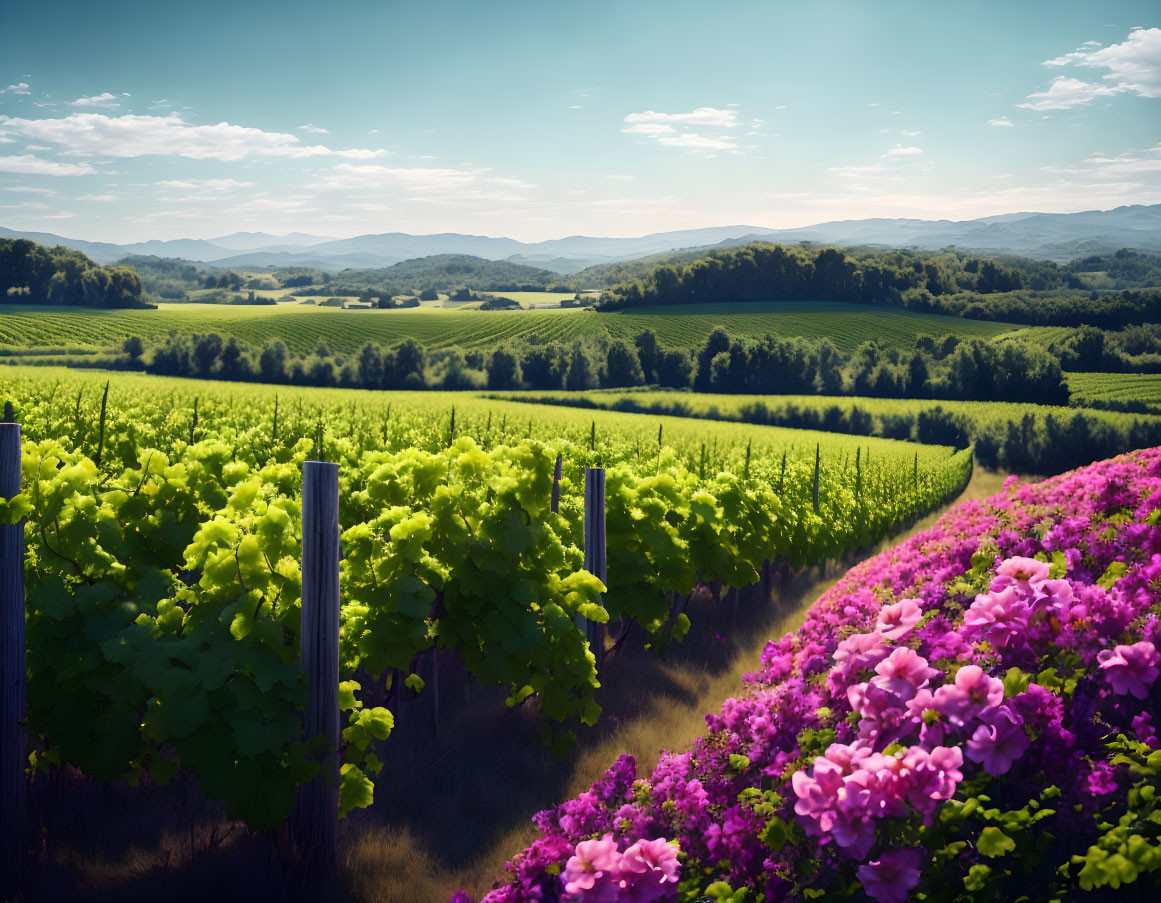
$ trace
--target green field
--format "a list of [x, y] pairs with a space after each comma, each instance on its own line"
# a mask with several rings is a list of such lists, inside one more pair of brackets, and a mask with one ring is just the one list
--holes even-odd
[[[146, 341], [160, 339], [172, 332], [186, 334], [214, 332], [257, 346], [278, 337], [294, 351], [311, 352], [324, 340], [333, 352], [350, 353], [369, 341], [389, 345], [411, 337], [430, 348], [491, 346], [513, 338], [536, 342], [573, 340], [604, 335], [631, 338], [645, 329], [653, 330], [664, 347], [699, 347], [715, 326], [723, 326], [734, 335], [825, 336], [845, 352], [870, 339], [907, 349], [919, 335], [993, 336], [1013, 332], [1013, 325], [882, 309], [836, 302], [694, 305], [605, 314], [576, 309], [489, 312], [454, 310], [436, 306], [404, 310], [342, 310], [292, 303], [275, 306], [163, 304], [156, 310], [103, 310], [72, 308], [3, 307], [0, 313], [0, 351], [70, 349], [88, 353], [113, 350], [134, 334]], [[516, 293], [516, 300], [555, 297], [542, 293]]]
[[1067, 378], [1073, 406], [1107, 408], [1118, 410], [1134, 410], [1161, 415], [1161, 374], [1093, 373], [1068, 373]]
[[[608, 410], [591, 411], [550, 404], [528, 404], [541, 393], [524, 393], [519, 401], [489, 397], [484, 393], [431, 391], [380, 391], [294, 387], [198, 380], [129, 373], [111, 373], [53, 367], [6, 367], [0, 402], [13, 401], [18, 418], [31, 399], [41, 399], [49, 424], [71, 419], [78, 402], [92, 418], [104, 383], [110, 381], [109, 410], [136, 409], [148, 398], [151, 421], [188, 423], [195, 397], [199, 401], [198, 422], [201, 428], [229, 436], [252, 424], [254, 417], [270, 417], [277, 398], [283, 431], [295, 422], [310, 437], [318, 417], [322, 417], [328, 434], [343, 437], [368, 434], [407, 423], [411, 432], [396, 437], [401, 448], [445, 445], [454, 408], [457, 436], [472, 436], [487, 447], [500, 442], [516, 442], [526, 438], [569, 442], [578, 449], [587, 449], [595, 433], [594, 459], [615, 445], [617, 459], [656, 451], [659, 425], [666, 445], [688, 460], [698, 460], [703, 442], [714, 455], [714, 467], [741, 469], [748, 444], [754, 454], [776, 461], [783, 451], [811, 462], [817, 444], [839, 456], [853, 456], [857, 449], [873, 448], [878, 458], [899, 457], [909, 460], [918, 449], [922, 460], [945, 458], [950, 449], [826, 432], [734, 423], [710, 425], [690, 417], [656, 416]], [[26, 422], [26, 438], [37, 439], [37, 425]]]
[[609, 332], [616, 336], [634, 335], [647, 327], [656, 332], [661, 344], [671, 347], [689, 347], [701, 345], [715, 326], [722, 325], [733, 335], [826, 337], [840, 350], [849, 351], [864, 342], [875, 339], [889, 346], [910, 349], [919, 336], [939, 337], [950, 334], [962, 337], [992, 337], [1021, 329], [1013, 324], [972, 320], [850, 303], [809, 301], [803, 302], [733, 303], [694, 305], [657, 306], [604, 315], [610, 319]]

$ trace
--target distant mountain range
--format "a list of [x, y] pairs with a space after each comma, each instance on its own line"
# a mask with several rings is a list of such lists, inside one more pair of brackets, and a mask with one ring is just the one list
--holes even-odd
[[804, 241], [846, 245], [875, 245], [934, 249], [952, 245], [966, 250], [1063, 260], [1080, 255], [1112, 251], [1125, 247], [1161, 252], [1161, 205], [1132, 205], [1105, 211], [1087, 211], [1067, 214], [1015, 213], [964, 221], [878, 218], [829, 222], [795, 229], [779, 230], [740, 225], [656, 233], [634, 238], [606, 238], [579, 236], [529, 243], [507, 238], [448, 233], [421, 236], [397, 232], [337, 239], [300, 233], [281, 235], [245, 232], [209, 239], [154, 240], [121, 245], [71, 239], [49, 233], [21, 232], [0, 228], [0, 237], [23, 237], [48, 245], [64, 245], [82, 251], [99, 263], [111, 263], [131, 254], [182, 258], [228, 268], [288, 267], [299, 266], [330, 270], [385, 267], [402, 261], [439, 254], [465, 254], [492, 260], [503, 260], [569, 274], [593, 265], [633, 259], [680, 249], [735, 245], [756, 239], [793, 243]]

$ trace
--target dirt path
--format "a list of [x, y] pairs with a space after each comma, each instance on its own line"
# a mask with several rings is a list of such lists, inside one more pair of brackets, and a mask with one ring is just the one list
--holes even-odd
[[[734, 615], [703, 610], [691, 615], [696, 627], [687, 644], [662, 659], [645, 653], [611, 662], [600, 699], [605, 711], [599, 726], [581, 739], [579, 750], [565, 759], [555, 758], [536, 746], [530, 724], [517, 713], [488, 710], [486, 726], [468, 713], [450, 719], [440, 756], [425, 769], [418, 757], [391, 762], [391, 773], [379, 788], [374, 811], [353, 818], [346, 839], [346, 878], [352, 898], [369, 903], [401, 903], [420, 900], [442, 903], [459, 887], [480, 896], [500, 875], [505, 859], [534, 839], [530, 814], [583, 791], [623, 752], [637, 756], [640, 774], [649, 774], [663, 749], [681, 749], [704, 731], [703, 714], [715, 710], [741, 686], [741, 677], [756, 666], [766, 642], [798, 628], [813, 602], [836, 582], [852, 565], [928, 527], [957, 502], [989, 496], [999, 491], [1005, 476], [977, 469], [961, 494], [904, 531], [841, 561], [807, 569], [776, 588], [771, 604]], [[398, 817], [403, 810], [411, 813], [410, 824]], [[403, 791], [391, 789], [396, 781], [403, 781]]]

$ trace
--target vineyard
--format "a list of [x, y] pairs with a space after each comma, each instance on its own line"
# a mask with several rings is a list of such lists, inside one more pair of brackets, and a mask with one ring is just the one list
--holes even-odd
[[53, 310], [8, 307], [0, 321], [0, 350], [12, 354], [24, 349], [58, 353], [71, 349], [90, 352], [116, 349], [129, 336], [155, 341], [175, 332], [186, 335], [213, 331], [258, 347], [272, 339], [281, 339], [292, 351], [311, 352], [323, 341], [333, 352], [352, 353], [368, 342], [390, 345], [411, 337], [431, 349], [455, 345], [467, 348], [492, 347], [510, 339], [544, 342], [603, 337], [632, 337], [646, 329], [654, 330], [662, 346], [677, 348], [699, 347], [716, 326], [723, 326], [734, 335], [827, 337], [844, 352], [872, 339], [901, 348], [911, 348], [917, 335], [990, 337], [1013, 330], [1011, 325], [908, 312], [875, 310], [864, 305], [824, 302], [763, 304], [690, 306], [677, 312], [662, 307], [643, 312], [600, 314], [576, 309], [499, 312], [462, 311], [436, 308], [413, 310], [341, 310], [289, 303], [271, 306], [167, 304], [156, 310]]
[[1067, 377], [1073, 405], [1145, 412], [1152, 414], [1161, 414], [1161, 374], [1107, 373], [1070, 373]]
[[[24, 494], [4, 508], [7, 519], [26, 516], [27, 641], [29, 722], [39, 767], [65, 761], [106, 782], [145, 774], [160, 783], [182, 770], [253, 828], [275, 828], [290, 809], [296, 788], [315, 772], [297, 717], [305, 701], [298, 660], [303, 463], [314, 458], [338, 464], [341, 536], [341, 697], [345, 725], [340, 811], [369, 805], [380, 760], [375, 747], [392, 731], [391, 699], [423, 688], [416, 669], [436, 649], [455, 656], [480, 684], [506, 688], [509, 707], [532, 701], [542, 716], [544, 742], [564, 749], [578, 726], [599, 719], [597, 649], [591, 648], [585, 623], [610, 623], [615, 638], [662, 649], [694, 630], [682, 603], [699, 584], [729, 594], [756, 582], [770, 560], [797, 567], [867, 544], [958, 490], [971, 474], [971, 451], [728, 423], [708, 436], [694, 420], [526, 405], [451, 394], [292, 390], [128, 376], [13, 368], [4, 390], [23, 425]], [[608, 586], [583, 569], [584, 473], [592, 465], [607, 472]], [[553, 507], [555, 461], [564, 463]]]

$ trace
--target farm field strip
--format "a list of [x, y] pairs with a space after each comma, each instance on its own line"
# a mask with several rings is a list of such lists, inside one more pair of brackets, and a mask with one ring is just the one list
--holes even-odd
[[333, 352], [351, 353], [370, 340], [387, 346], [411, 337], [430, 348], [491, 346], [509, 339], [564, 342], [606, 336], [631, 338], [645, 329], [653, 330], [664, 347], [699, 347], [715, 326], [723, 326], [733, 335], [828, 336], [844, 352], [871, 338], [907, 349], [918, 335], [995, 336], [1019, 329], [1011, 324], [985, 322], [827, 302], [703, 305], [606, 314], [568, 309], [495, 312], [461, 311], [436, 307], [404, 310], [341, 310], [289, 303], [271, 306], [166, 304], [155, 310], [105, 310], [0, 308], [0, 347], [59, 346], [112, 350], [131, 335], [154, 341], [174, 331], [185, 334], [214, 332], [259, 346], [277, 337], [295, 351], [309, 352], [325, 339]]
[[1076, 372], [1065, 374], [1074, 405], [1079, 406], [1138, 403], [1145, 412], [1161, 414], [1161, 374]]
[[[821, 412], [834, 408], [846, 411], [856, 407], [874, 416], [915, 415], [935, 407], [962, 415], [973, 423], [981, 425], [995, 424], [1018, 420], [1027, 415], [1069, 418], [1078, 413], [1075, 407], [1014, 402], [965, 401], [934, 399], [882, 398], [852, 396], [718, 394], [675, 391], [599, 389], [580, 392], [556, 391], [534, 391], [501, 393], [498, 397], [524, 400], [532, 403], [545, 402], [597, 409], [634, 411], [644, 408], [659, 413], [669, 410], [685, 417], [745, 421], [746, 411], [758, 405]], [[1138, 421], [1161, 424], [1161, 417], [1148, 417], [1111, 411], [1089, 410], [1084, 413], [1111, 424], [1126, 424]], [[1155, 387], [1161, 393], [1161, 376], [1146, 375], [1143, 385]], [[1073, 377], [1126, 377], [1118, 374], [1069, 374], [1070, 387]]]

